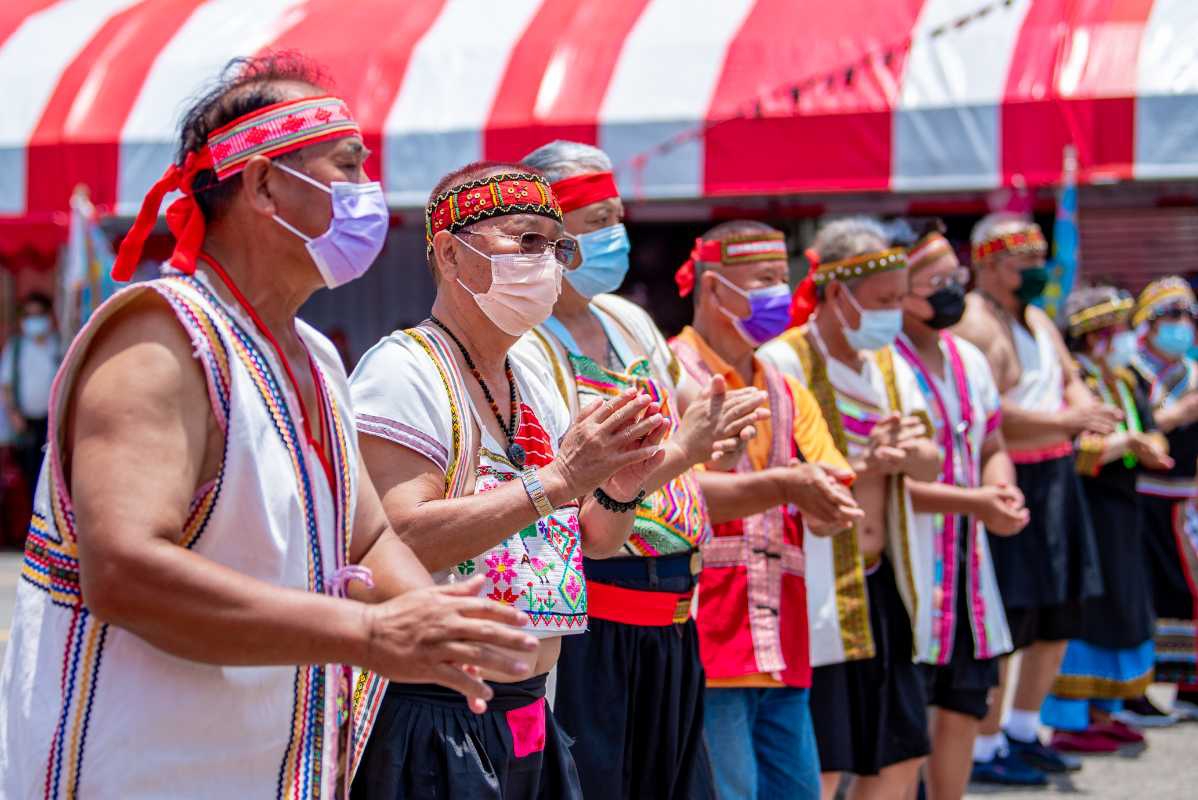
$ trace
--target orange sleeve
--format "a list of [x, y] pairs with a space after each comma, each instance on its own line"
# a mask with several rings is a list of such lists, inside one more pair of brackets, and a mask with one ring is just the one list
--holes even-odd
[[837, 448], [818, 403], [813, 394], [795, 379], [785, 376], [787, 383], [794, 401], [794, 439], [800, 451], [809, 462], [829, 465], [849, 472], [849, 466], [844, 456]]

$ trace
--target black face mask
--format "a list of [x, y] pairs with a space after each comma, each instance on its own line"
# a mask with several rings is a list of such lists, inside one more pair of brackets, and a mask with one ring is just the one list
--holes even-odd
[[923, 323], [934, 329], [940, 330], [953, 326], [961, 319], [965, 310], [965, 290], [960, 284], [952, 283], [940, 289], [925, 299], [933, 307], [933, 316]]

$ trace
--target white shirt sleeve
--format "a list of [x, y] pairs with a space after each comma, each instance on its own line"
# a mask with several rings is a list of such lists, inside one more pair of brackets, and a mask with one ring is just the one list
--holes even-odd
[[[405, 333], [397, 332], [384, 338], [364, 355], [350, 378], [352, 404], [359, 433], [383, 438], [414, 451], [432, 462], [443, 472], [447, 469], [453, 443], [451, 409], [447, 391], [438, 368], [417, 342]], [[459, 424], [469, 424], [467, 420], [459, 420]]]

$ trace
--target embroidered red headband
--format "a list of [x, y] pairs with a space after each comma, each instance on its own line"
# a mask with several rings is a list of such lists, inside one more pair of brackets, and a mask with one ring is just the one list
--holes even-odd
[[551, 188], [559, 203], [563, 214], [603, 200], [620, 197], [612, 172], [596, 172], [571, 177], [552, 183]]
[[239, 173], [253, 156], [272, 158], [324, 141], [360, 134], [359, 126], [353, 119], [344, 101], [327, 95], [280, 102], [254, 111], [210, 133], [205, 148], [188, 154], [182, 166], [172, 164], [146, 195], [133, 225], [122, 242], [112, 270], [112, 278], [125, 282], [132, 277], [140, 261], [146, 239], [155, 225], [163, 198], [172, 191], [180, 191], [184, 195], [171, 204], [166, 213], [168, 227], [176, 239], [176, 245], [168, 263], [187, 274], [195, 272], [195, 260], [204, 240], [205, 228], [203, 216], [194, 198], [193, 183], [198, 174], [206, 169], [214, 171], [219, 182]]
[[734, 266], [753, 262], [787, 260], [787, 249], [784, 235], [781, 231], [737, 236], [730, 236], [721, 240], [705, 240], [697, 238], [688, 260], [675, 272], [675, 281], [678, 287], [680, 297], [687, 297], [693, 289], [697, 262]]
[[448, 189], [431, 202], [426, 210], [426, 250], [431, 253], [435, 234], [443, 230], [454, 233], [471, 224], [494, 217], [517, 214], [536, 214], [562, 223], [562, 212], [553, 191], [540, 175], [513, 172], [499, 174], [470, 182]]
[[913, 246], [908, 250], [907, 258], [908, 267], [913, 271], [932, 265], [946, 255], [954, 253], [953, 247], [947, 239], [939, 232], [933, 232], [923, 237]]
[[802, 326], [814, 311], [818, 302], [817, 287], [833, 281], [847, 281], [908, 267], [906, 251], [900, 247], [861, 254], [846, 259], [820, 264], [818, 253], [812, 248], [805, 252], [810, 264], [808, 273], [798, 286], [792, 298], [790, 327]]
[[1006, 252], [1017, 255], [1032, 255], [1043, 258], [1047, 252], [1047, 244], [1039, 226], [1033, 223], [1021, 230], [993, 236], [972, 247], [972, 263], [976, 266], [998, 254]]

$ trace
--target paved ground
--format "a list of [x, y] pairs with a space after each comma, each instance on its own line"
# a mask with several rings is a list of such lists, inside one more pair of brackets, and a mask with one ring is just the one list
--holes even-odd
[[[1117, 755], [1087, 758], [1083, 771], [1059, 779], [1049, 789], [1029, 791], [995, 790], [985, 787], [973, 787], [967, 797], [989, 800], [1006, 797], [1016, 800], [1037, 800], [1071, 795], [1098, 800], [1168, 800], [1198, 797], [1198, 722], [1149, 733], [1148, 747], [1138, 752], [1129, 750]], [[19, 577], [20, 555], [9, 551], [0, 551], [0, 657], [7, 642], [16, 588]], [[1158, 700], [1169, 701], [1168, 692], [1159, 687], [1153, 690]]]

